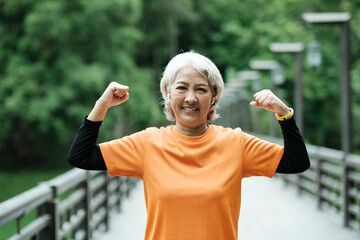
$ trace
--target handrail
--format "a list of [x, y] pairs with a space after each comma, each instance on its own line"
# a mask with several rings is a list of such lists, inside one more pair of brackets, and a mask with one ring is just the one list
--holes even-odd
[[43, 204], [48, 201], [52, 198], [51, 189], [44, 185], [40, 185], [36, 187], [29, 190], [1, 203], [0, 204], [0, 227], [12, 220], [22, 216], [28, 213], [33, 209]]
[[87, 175], [87, 171], [80, 170], [80, 169], [75, 168], [67, 172], [54, 178], [54, 179], [48, 181], [47, 184], [57, 190], [57, 194], [61, 194], [65, 192], [67, 190], [77, 185], [86, 179]]
[[[27, 239], [31, 238], [42, 239], [62, 239], [70, 235], [75, 239], [91, 239], [92, 236], [104, 230], [108, 229], [110, 212], [115, 208], [119, 211], [122, 200], [134, 186], [137, 180], [132, 178], [118, 177], [110, 178], [106, 171], [86, 171], [74, 168], [48, 181], [41, 183], [37, 186], [4, 202], [0, 203], [0, 227], [15, 220], [17, 224], [17, 232], [12, 235], [9, 239]], [[27, 226], [21, 227], [21, 220], [32, 211], [36, 211], [37, 217], [30, 222]]]
[[[306, 194], [312, 196], [317, 201], [317, 205], [319, 209], [330, 211], [340, 218], [344, 226], [350, 227], [355, 229], [360, 230], [360, 156], [353, 154], [344, 155], [342, 151], [334, 149], [307, 144], [307, 148], [311, 163], [311, 168], [304, 173], [293, 175], [279, 174], [287, 184], [291, 184], [297, 186], [299, 194]], [[283, 140], [279, 138], [275, 138], [255, 133], [250, 133], [265, 140], [283, 145]]]
[[[311, 163], [311, 167], [306, 172], [299, 174], [276, 174], [281, 177], [287, 185], [293, 185], [297, 187], [299, 194], [311, 196], [317, 203], [318, 208], [334, 213], [341, 220], [343, 225], [349, 227], [360, 230], [360, 156], [353, 154], [345, 154], [343, 151], [324, 147], [306, 144]], [[248, 132], [265, 140], [283, 145], [283, 139], [268, 136], [260, 134], [259, 127], [254, 122], [254, 109], [249, 109], [249, 100], [246, 86], [242, 88], [240, 85], [239, 89], [231, 89], [227, 95], [232, 95], [232, 97], [226, 101], [220, 102], [221, 106], [219, 110], [222, 118], [217, 120], [216, 124], [226, 127], [241, 127], [243, 131]], [[254, 124], [249, 124], [251, 117]]]
[[[109, 214], [115, 206], [118, 210], [123, 198], [129, 195], [130, 190], [136, 183], [136, 179], [120, 177], [110, 178], [106, 172], [92, 171], [85, 171], [77, 169], [73, 169], [61, 175], [0, 204], [0, 227], [12, 221], [17, 221], [17, 231], [11, 239], [22, 239], [35, 237], [42, 239], [62, 239], [70, 234], [75, 239], [89, 239], [103, 229], [108, 229]], [[343, 225], [360, 230], [360, 156], [353, 154], [344, 155], [343, 151], [307, 144], [307, 148], [312, 166], [305, 173], [294, 175], [279, 174], [287, 184], [291, 184], [297, 187], [299, 194], [304, 194], [313, 197], [317, 202], [318, 208], [333, 212], [342, 219]], [[236, 105], [234, 99], [223, 104], [221, 109], [224, 117], [217, 122], [226, 127], [235, 127], [244, 125], [243, 129], [249, 131], [250, 125], [245, 114], [234, 113]], [[37, 212], [38, 217], [27, 226], [21, 228], [20, 220], [34, 208]], [[269, 141], [283, 145], [283, 139], [253, 133], [252, 134]], [[240, 97], [238, 105], [248, 106], [248, 101]]]
[[346, 159], [347, 165], [350, 166], [354, 168], [356, 168], [360, 169], [360, 157], [359, 155], [349, 154]]

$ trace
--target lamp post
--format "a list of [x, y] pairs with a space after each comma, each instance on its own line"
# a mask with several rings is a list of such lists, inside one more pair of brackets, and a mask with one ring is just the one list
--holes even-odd
[[[260, 91], [261, 87], [260, 80], [260, 75], [258, 71], [239, 71], [237, 77], [237, 81], [241, 82], [250, 81], [251, 81], [251, 85], [252, 89], [253, 92], [257, 92]], [[253, 123], [253, 127], [252, 130], [257, 133], [261, 132], [259, 117], [259, 113], [258, 109], [253, 109], [252, 114]], [[244, 106], [245, 109], [249, 109], [249, 104], [247, 101], [246, 106]], [[245, 118], [249, 116], [244, 116]], [[246, 89], [246, 84], [245, 87]]]
[[237, 110], [238, 108], [238, 103], [241, 103], [241, 97], [244, 97], [242, 93], [241, 93], [243, 88], [244, 88], [246, 83], [242, 82], [232, 81], [234, 82], [226, 83], [225, 86], [223, 94], [222, 99], [220, 102], [220, 108], [224, 117], [217, 120], [220, 124], [225, 126], [228, 127], [237, 127], [239, 123], [243, 123], [244, 129], [248, 130], [248, 122], [242, 122], [239, 118], [244, 114], [239, 114]]
[[[277, 85], [282, 83], [285, 79], [283, 71], [283, 67], [276, 61], [272, 60], [253, 60], [250, 62], [250, 66], [253, 70], [264, 71], [269, 71], [270, 73], [270, 88], [276, 95], [277, 89]], [[277, 136], [277, 130], [276, 132], [277, 125], [277, 121], [273, 114], [271, 113], [270, 112], [269, 132], [270, 136], [275, 137]]]
[[[302, 16], [303, 20], [309, 23], [318, 24], [335, 24], [341, 27], [340, 38], [341, 71], [340, 77], [341, 81], [341, 129], [341, 147], [344, 154], [344, 162], [345, 162], [347, 154], [352, 151], [352, 141], [351, 137], [352, 125], [351, 109], [350, 72], [350, 26], [349, 22], [352, 16], [348, 13], [304, 13]], [[344, 197], [342, 207], [344, 216], [343, 219], [343, 224], [348, 227], [349, 224], [349, 216], [348, 212], [349, 202], [347, 198]], [[348, 186], [346, 178], [347, 174], [347, 169], [346, 164], [343, 164], [343, 178], [342, 176], [343, 186], [342, 190], [344, 196], [348, 191]]]
[[269, 47], [270, 51], [277, 53], [290, 53], [295, 55], [295, 75], [294, 94], [294, 98], [296, 117], [297, 122], [300, 132], [304, 133], [303, 132], [303, 92], [302, 75], [303, 67], [302, 63], [303, 59], [303, 53], [304, 47], [303, 43], [296, 42], [292, 43], [271, 43]]
[[341, 69], [341, 113], [340, 111], [341, 119], [341, 147], [345, 154], [346, 155], [352, 151], [352, 142], [351, 135], [352, 127], [351, 108], [350, 73], [350, 36], [350, 26], [349, 22], [351, 18], [351, 13], [306, 13], [302, 14], [302, 19], [306, 22], [316, 24], [328, 24], [337, 25], [341, 27], [340, 38]]
[[250, 63], [250, 68], [254, 70], [263, 71], [269, 71], [271, 74], [270, 89], [274, 91], [274, 90], [276, 87], [275, 83], [272, 78], [273, 77], [275, 76], [276, 77], [273, 71], [279, 66], [279, 63], [277, 61], [271, 60], [252, 60]]

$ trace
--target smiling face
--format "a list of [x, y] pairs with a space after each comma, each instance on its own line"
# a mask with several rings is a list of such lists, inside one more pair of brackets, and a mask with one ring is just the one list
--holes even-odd
[[192, 67], [184, 67], [178, 72], [170, 90], [170, 97], [171, 107], [174, 113], [176, 120], [176, 127], [179, 129], [199, 129], [203, 128], [206, 129], [207, 116], [211, 107], [211, 102], [213, 95], [212, 90], [205, 76]]

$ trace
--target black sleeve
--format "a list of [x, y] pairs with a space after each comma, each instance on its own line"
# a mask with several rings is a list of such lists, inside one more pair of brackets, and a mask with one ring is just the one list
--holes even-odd
[[89, 120], [85, 117], [73, 142], [68, 155], [67, 160], [72, 166], [83, 169], [88, 170], [107, 170], [104, 160], [99, 147], [96, 143], [98, 136], [99, 130], [102, 122], [93, 122]]
[[300, 173], [306, 171], [310, 167], [310, 163], [308, 155], [304, 141], [300, 132], [296, 124], [295, 118], [294, 117], [286, 121], [279, 121], [281, 127], [284, 140], [284, 153], [277, 168], [276, 173]]

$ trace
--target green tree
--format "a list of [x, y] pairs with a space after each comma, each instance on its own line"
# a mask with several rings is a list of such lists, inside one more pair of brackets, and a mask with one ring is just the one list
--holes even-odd
[[[306, 44], [316, 37], [323, 46], [323, 65], [317, 69], [311, 69], [304, 63], [305, 136], [310, 143], [329, 147], [340, 148], [339, 80], [339, 30], [335, 27], [314, 26], [301, 22], [301, 13], [306, 12], [332, 12], [347, 11], [351, 13], [352, 68], [351, 72], [352, 80], [354, 123], [360, 121], [360, 48], [360, 29], [360, 0], [323, 1], [297, 0], [226, 0], [173, 0], [169, 1], [161, 0], [96, 0], [90, 1], [0, 0], [0, 119], [3, 123], [0, 133], [0, 152], [7, 160], [0, 163], [4, 165], [31, 165], [57, 158], [64, 162], [69, 145], [84, 115], [88, 113], [95, 101], [110, 81], [117, 81], [130, 86], [130, 101], [118, 108], [111, 109], [102, 128], [100, 140], [107, 140], [133, 130], [141, 129], [163, 118], [159, 110], [159, 84], [161, 73], [169, 59], [177, 53], [193, 49], [213, 59], [226, 79], [236, 71], [249, 69], [249, 61], [253, 59], [277, 59], [285, 66], [287, 82], [280, 87], [284, 97], [293, 105], [294, 56], [284, 54], [276, 56], [267, 49], [270, 42], [302, 42]], [[360, 126], [354, 124], [354, 150], [360, 148]], [[269, 83], [263, 78], [264, 87], [269, 87]]]
[[[316, 38], [323, 44], [323, 65], [318, 69], [310, 69], [304, 62], [304, 68], [305, 130], [305, 135], [309, 143], [336, 148], [340, 149], [340, 134], [339, 77], [340, 73], [339, 66], [339, 29], [335, 26], [311, 26], [301, 21], [301, 13], [306, 12], [350, 12], [352, 16], [351, 24], [352, 28], [351, 36], [352, 40], [352, 79], [354, 123], [358, 122], [360, 115], [358, 78], [359, 40], [359, 30], [360, 12], [359, 1], [344, 0], [340, 1], [330, 1], [288, 0], [282, 1], [274, 0], [270, 1], [260, 0], [252, 1], [248, 0], [242, 1], [201, 0], [192, 2], [189, 15], [193, 17], [180, 19], [179, 49], [194, 49], [208, 56], [216, 62], [226, 79], [227, 69], [247, 70], [250, 59], [277, 59], [286, 67], [286, 83], [281, 86], [282, 93], [286, 93], [283, 97], [290, 101], [293, 107], [294, 56], [284, 54], [276, 56], [268, 51], [269, 42], [302, 42], [306, 45], [311, 40]], [[360, 144], [359, 126], [355, 124], [353, 137], [356, 150]], [[263, 87], [269, 87], [268, 83]]]
[[133, 103], [126, 104], [110, 114], [102, 132], [103, 139], [112, 138], [115, 119], [120, 119], [129, 127], [135, 129], [143, 127], [155, 118], [159, 111], [154, 110], [150, 89], [153, 71], [138, 67], [135, 61], [137, 45], [144, 35], [134, 26], [141, 16], [141, 0], [63, 1], [17, 1], [0, 1], [0, 30], [2, 34], [0, 45], [5, 51], [0, 52], [0, 61], [3, 66], [0, 70], [0, 100], [2, 107], [0, 111], [0, 119], [3, 125], [0, 137], [1, 144], [0, 150], [9, 161], [2, 161], [1, 164], [25, 166], [31, 166], [41, 163], [53, 161], [56, 156], [64, 162], [67, 150], [82, 118], [88, 113], [96, 100], [111, 81], [117, 81], [128, 85], [136, 94], [132, 95]]

